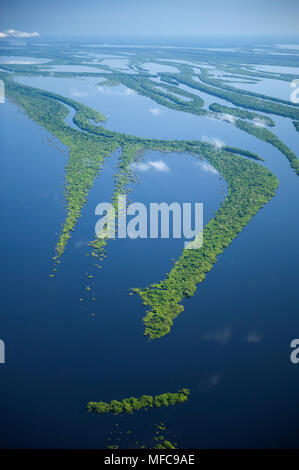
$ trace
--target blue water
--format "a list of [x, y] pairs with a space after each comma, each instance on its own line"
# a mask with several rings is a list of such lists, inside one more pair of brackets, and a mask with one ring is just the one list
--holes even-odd
[[99, 68], [86, 66], [84, 65], [55, 65], [53, 66], [46, 66], [48, 67], [43, 69], [43, 70], [51, 72], [74, 72], [79, 73], [83, 72], [92, 73], [102, 73], [103, 71]]
[[20, 56], [7, 56], [1, 55], [0, 58], [0, 63], [3, 64], [42, 64], [50, 61], [49, 60], [49, 59], [38, 58], [34, 57]]
[[274, 73], [282, 73], [298, 75], [299, 71], [299, 67], [295, 67], [279, 66], [271, 66], [257, 65], [256, 64], [255, 69], [259, 71], [259, 70]]
[[174, 73], [178, 73], [180, 71], [175, 67], [158, 63], [148, 62], [145, 63], [140, 66], [145, 70], [149, 71], [151, 73], [156, 74], [162, 72]]
[[[146, 98], [124, 94], [125, 87], [117, 88], [122, 93], [93, 95], [94, 81], [29, 78], [32, 86], [51, 85], [51, 90], [70, 96], [75, 83], [77, 93], [88, 93], [76, 98], [108, 114], [107, 128], [145, 136], [171, 138], [221, 138], [227, 143], [257, 152], [265, 158], [265, 165], [279, 177], [280, 185], [275, 196], [251, 221], [238, 237], [225, 251], [192, 298], [184, 301], [185, 311], [176, 319], [171, 334], [151, 343], [144, 339], [142, 318], [145, 312], [139, 297], [127, 295], [131, 287], [142, 287], [162, 279], [182, 249], [182, 240], [110, 240], [106, 248], [107, 255], [100, 270], [96, 269], [87, 244], [93, 236], [96, 218], [94, 211], [97, 203], [111, 200], [118, 151], [107, 159], [89, 195], [89, 199], [63, 256], [60, 268], [54, 279], [49, 278], [55, 246], [64, 216], [63, 180], [66, 151], [55, 139], [50, 147], [47, 133], [8, 103], [1, 105], [1, 196], [2, 226], [1, 231], [2, 281], [0, 337], [5, 341], [7, 364], [1, 365], [0, 414], [6, 430], [1, 433], [1, 447], [106, 447], [109, 434], [117, 422], [122, 431], [133, 430], [141, 444], [149, 442], [154, 424], [162, 420], [166, 423], [171, 439], [182, 447], [289, 447], [298, 445], [298, 389], [299, 367], [290, 363], [290, 341], [299, 335], [298, 296], [298, 180], [285, 157], [268, 144], [259, 141], [227, 123], [167, 110]], [[162, 160], [169, 168], [169, 172], [138, 172], [138, 183], [133, 186], [129, 199], [147, 204], [152, 201], [203, 201], [205, 224], [221, 204], [224, 184], [219, 175], [204, 171], [190, 155], [147, 153], [143, 161]], [[131, 416], [89, 415], [83, 407], [90, 400], [108, 400], [177, 390], [181, 385], [191, 389], [190, 401], [184, 406], [138, 413]], [[298, 150], [297, 135], [288, 128], [286, 143]], [[148, 112], [149, 107], [163, 109], [158, 116]], [[86, 278], [86, 273], [96, 274], [92, 280]], [[137, 446], [128, 438], [127, 447]], [[91, 294], [84, 289], [91, 285]]]
[[257, 84], [240, 83], [236, 82], [237, 83], [228, 83], [238, 89], [248, 90], [256, 93], [263, 94], [268, 96], [269, 90], [271, 90], [271, 97], [274, 97], [285, 100], [290, 102], [290, 105], [292, 105], [291, 100], [291, 94], [293, 90], [291, 87], [291, 83], [283, 81], [270, 79], [266, 78], [261, 78]]
[[[261, 94], [268, 95], [271, 90], [271, 97], [273, 97], [289, 101], [291, 106], [291, 97], [290, 97], [292, 90], [290, 81], [286, 81], [278, 80], [274, 78], [262, 78], [258, 77], [258, 81], [255, 83], [250, 83], [250, 76], [244, 76], [244, 78], [240, 80], [240, 75], [236, 74], [229, 74], [222, 71], [217, 70], [214, 74], [214, 70], [212, 76], [226, 81], [228, 85], [232, 86], [238, 89], [242, 89]], [[245, 83], [248, 79], [249, 83]]]

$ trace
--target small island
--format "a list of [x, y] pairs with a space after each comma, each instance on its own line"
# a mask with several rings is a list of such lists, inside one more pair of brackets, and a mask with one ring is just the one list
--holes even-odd
[[95, 402], [89, 401], [86, 407], [89, 412], [94, 412], [98, 414], [102, 414], [111, 412], [116, 415], [123, 412], [132, 413], [141, 409], [146, 409], [156, 407], [156, 408], [167, 407], [171, 405], [181, 404], [187, 401], [189, 396], [190, 390], [186, 388], [184, 388], [175, 393], [165, 393], [157, 396], [143, 395], [138, 398], [133, 397], [124, 399], [121, 401], [113, 400], [110, 402], [102, 402], [104, 401]]

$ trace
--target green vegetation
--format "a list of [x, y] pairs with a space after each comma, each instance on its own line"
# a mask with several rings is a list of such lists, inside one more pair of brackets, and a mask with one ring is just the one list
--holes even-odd
[[55, 260], [62, 255], [76, 223], [80, 216], [80, 212], [87, 199], [88, 192], [101, 169], [105, 158], [109, 156], [120, 144], [110, 139], [102, 139], [91, 134], [85, 133], [70, 127], [64, 122], [69, 110], [61, 103], [67, 104], [77, 110], [76, 116], [80, 121], [85, 122], [89, 119], [96, 121], [103, 120], [103, 115], [85, 106], [68, 99], [52, 93], [16, 84], [4, 76], [7, 95], [17, 104], [22, 107], [29, 117], [41, 125], [59, 139], [69, 150], [69, 158], [66, 169], [66, 182], [65, 195], [67, 203], [67, 214], [57, 246]]
[[[280, 103], [282, 105], [287, 105], [287, 107], [297, 106], [297, 109], [299, 112], [298, 105], [294, 104], [289, 101], [278, 98], [271, 96], [262, 94], [247, 90], [242, 89], [226, 84], [223, 80], [212, 77], [207, 69], [201, 68], [201, 73], [198, 78], [203, 82], [213, 86], [239, 94], [240, 98], [244, 95], [247, 97], [255, 97], [263, 100], [267, 103], [268, 100], [276, 103]], [[275, 109], [277, 108], [272, 108]]]
[[[146, 427], [151, 434], [145, 445], [140, 442], [136, 439], [136, 431], [129, 430], [125, 429], [121, 430], [118, 423], [114, 423], [112, 429], [109, 433], [109, 437], [107, 439], [109, 442], [108, 449], [126, 448], [155, 449], [178, 449], [178, 443], [172, 443], [173, 433], [167, 429], [165, 424], [161, 421], [160, 424], [155, 424], [153, 430], [147, 426]], [[140, 435], [138, 435], [139, 440]]]
[[166, 393], [156, 396], [144, 395], [138, 398], [132, 397], [121, 401], [113, 400], [110, 402], [89, 402], [86, 409], [90, 412], [95, 412], [99, 414], [107, 413], [111, 412], [117, 415], [123, 412], [132, 413], [141, 409], [146, 409], [154, 407], [158, 408], [163, 407], [167, 407], [171, 405], [181, 404], [187, 401], [190, 391], [184, 388], [175, 393]]
[[[240, 78], [251, 77], [249, 78], [256, 79], [263, 78], [272, 79], [290, 82], [296, 77], [292, 74], [279, 73], [269, 72], [258, 70], [252, 69], [247, 67], [246, 69], [242, 66], [235, 65], [229, 64], [218, 64], [217, 67], [220, 70], [234, 74], [233, 77], [235, 78], [239, 78], [236, 74], [240, 74]], [[282, 65], [277, 63], [274, 65]], [[281, 61], [281, 55], [280, 58]]]
[[212, 111], [229, 114], [233, 116], [243, 118], [241, 119], [246, 119], [251, 120], [258, 119], [262, 120], [265, 124], [272, 127], [276, 125], [275, 124], [274, 122], [270, 117], [266, 116], [239, 108], [233, 108], [226, 106], [221, 105], [217, 103], [214, 103], [209, 106], [209, 109]]
[[[220, 150], [207, 143], [195, 141], [168, 141], [153, 139], [146, 139], [111, 131], [98, 124], [104, 122], [105, 118], [101, 113], [73, 100], [60, 95], [17, 84], [5, 73], [0, 75], [5, 82], [6, 94], [18, 105], [24, 109], [28, 116], [55, 136], [67, 147], [69, 154], [65, 177], [66, 216], [56, 248], [54, 259], [57, 264], [67, 245], [95, 179], [100, 173], [104, 162], [115, 150], [119, 152], [112, 202], [116, 208], [119, 195], [127, 194], [135, 178], [130, 165], [150, 149], [163, 152], [176, 152], [192, 154], [196, 158], [207, 159], [227, 182], [227, 197], [215, 215], [204, 228], [202, 249], [184, 250], [166, 279], [142, 289], [138, 288], [133, 289], [149, 308], [144, 319], [145, 333], [151, 339], [161, 338], [169, 332], [174, 320], [183, 310], [182, 302], [194, 294], [199, 283], [203, 281], [216, 262], [218, 257], [255, 215], [273, 196], [278, 186], [277, 178], [267, 169], [256, 162], [264, 159], [252, 152], [227, 145]], [[233, 117], [229, 122], [245, 132], [272, 145], [285, 155], [298, 176], [299, 166], [297, 157], [277, 136], [262, 125], [273, 127], [275, 123], [271, 117], [262, 115], [255, 111], [292, 118], [295, 129], [299, 131], [299, 106], [277, 98], [239, 89], [230, 85], [227, 80], [213, 78], [205, 68], [200, 65], [201, 73], [195, 78], [192, 66], [164, 61], [165, 65], [176, 65], [180, 74], [159, 73], [160, 82], [155, 81], [155, 77], [141, 68], [143, 62], [150, 59], [149, 51], [134, 49], [135, 57], [130, 60], [131, 75], [113, 71], [102, 85], [116, 85], [121, 83], [162, 105], [175, 110], [224, 120], [225, 114]], [[256, 71], [251, 67], [244, 68], [244, 63], [282, 65], [293, 65], [292, 58], [249, 54], [245, 51], [223, 52], [219, 61], [219, 53], [207, 52], [200, 52], [202, 62], [207, 61], [226, 73], [240, 74], [239, 78], [263, 77], [290, 81], [293, 77], [287, 74], [274, 74]], [[166, 393], [155, 396], [146, 395], [108, 402], [88, 402], [87, 410], [98, 414], [109, 413], [131, 413], [143, 409], [166, 407], [187, 402], [190, 390], [182, 389], [175, 393]], [[101, 70], [109, 70], [108, 66], [98, 65], [99, 73], [62, 73], [42, 72], [40, 66], [11, 64], [0, 66], [15, 75], [19, 74], [64, 77], [102, 77]], [[208, 111], [203, 109], [204, 101], [201, 97], [180, 88], [180, 84], [223, 99], [240, 107], [223, 106], [217, 103], [211, 104]], [[154, 449], [175, 449], [176, 445], [167, 440], [166, 428], [163, 423], [158, 425], [154, 441]], [[83, 59], [66, 57], [56, 49], [50, 53], [52, 62], [46, 65], [83, 63]], [[107, 238], [96, 238], [90, 242], [92, 256], [102, 259]], [[192, 61], [197, 60], [198, 53], [175, 51], [176, 56]], [[69, 106], [75, 111], [73, 121], [76, 127], [70, 127], [65, 123]], [[164, 50], [163, 54], [172, 61], [172, 50]], [[84, 288], [93, 296], [92, 289], [89, 285]], [[119, 444], [107, 446], [111, 449], [119, 449]], [[86, 272], [87, 279], [91, 280], [94, 276]], [[223, 78], [238, 78], [224, 74]], [[18, 50], [12, 50], [11, 54], [18, 54]], [[84, 57], [85, 61], [92, 60]]]
[[[297, 175], [299, 175], [299, 161], [296, 155], [273, 133], [269, 130], [264, 128], [264, 124], [272, 126], [271, 121], [274, 124], [273, 120], [267, 117], [260, 116], [255, 113], [249, 113], [248, 111], [240, 110], [236, 108], [230, 108], [214, 103], [209, 108], [214, 111], [226, 112], [235, 116], [239, 116], [244, 119], [255, 120], [258, 116], [258, 119], [262, 118], [262, 121], [258, 120], [255, 125], [237, 118], [234, 123], [238, 128], [274, 146], [282, 153], [286, 156]], [[231, 146], [227, 146], [223, 149], [236, 153], [241, 154], [250, 158], [260, 159], [260, 157], [247, 151], [235, 151]], [[295, 128], [299, 130], [296, 126], [296, 121], [294, 121]]]
[[213, 219], [205, 227], [203, 233], [203, 246], [199, 249], [185, 249], [166, 279], [143, 289], [133, 289], [141, 297], [145, 305], [151, 307], [144, 319], [145, 333], [152, 339], [160, 338], [169, 332], [174, 320], [183, 310], [181, 303], [184, 298], [191, 297], [196, 292], [196, 285], [204, 280], [206, 273], [210, 271], [217, 260], [217, 256], [226, 248], [250, 220], [268, 201], [274, 194], [278, 186], [278, 182], [275, 176], [267, 169], [250, 161], [223, 151], [219, 151], [209, 155], [209, 161], [224, 177], [228, 185], [228, 196]]
[[176, 449], [177, 447], [169, 441], [168, 440], [164, 440], [164, 438], [161, 439], [164, 441], [160, 443], [155, 446], [154, 445], [154, 449]]
[[275, 147], [282, 153], [286, 156], [289, 161], [291, 166], [299, 177], [299, 161], [297, 157], [277, 136], [267, 129], [263, 127], [253, 125], [245, 121], [237, 120], [236, 122], [236, 126], [241, 129], [248, 133], [253, 135], [261, 140], [269, 143]]
[[264, 161], [264, 159], [257, 154], [254, 153], [247, 150], [240, 149], [236, 147], [226, 145], [222, 147], [222, 150], [239, 155], [246, 156], [244, 157], [250, 158], [255, 160]]
[[[135, 181], [130, 165], [144, 152], [145, 148], [141, 143], [126, 143], [128, 144], [123, 144], [121, 153], [118, 162], [116, 175], [115, 173], [114, 178], [114, 190], [112, 198], [112, 204], [115, 210], [115, 217], [117, 217], [118, 203], [118, 196], [121, 195], [128, 194], [130, 191], [129, 185]], [[109, 237], [104, 237], [102, 238], [96, 238], [88, 244], [93, 248], [92, 255], [97, 258], [102, 259], [105, 246]]]
[[[275, 123], [269, 116], [265, 116], [245, 109], [233, 108], [214, 103], [209, 106], [210, 112], [202, 109], [203, 103], [202, 99], [177, 87], [153, 82], [147, 77], [122, 74], [116, 74], [117, 83], [120, 82], [141, 94], [149, 97], [157, 102], [170, 108], [198, 115], [203, 115], [223, 120], [226, 115], [254, 121], [256, 128], [245, 121], [235, 120], [231, 123], [242, 130], [254, 136], [271, 144], [280, 150], [288, 159], [294, 171], [298, 174], [298, 160], [295, 154], [281, 141], [271, 131], [260, 132], [261, 126], [266, 125], [273, 127]], [[180, 65], [181, 73], [171, 75], [163, 73], [160, 74], [162, 81], [173, 84], [180, 82], [189, 86], [205, 92], [228, 100], [235, 104], [248, 108], [256, 109], [268, 113], [272, 113], [288, 117], [299, 119], [299, 109], [288, 105], [285, 106], [286, 101], [273, 98], [274, 102], [266, 101], [267, 96], [249, 92], [242, 90], [241, 94], [238, 90], [232, 87], [225, 87], [229, 90], [233, 90], [234, 94], [220, 88], [216, 89], [208, 86], [203, 83], [194, 81], [191, 74], [186, 74], [186, 68]], [[160, 90], [163, 85], [167, 91], [184, 94], [190, 98], [190, 101], [184, 102], [179, 99], [172, 99], [174, 95], [170, 95]], [[84, 124], [76, 120], [79, 127], [89, 132], [102, 133], [101, 128], [96, 128], [89, 123]], [[257, 157], [251, 152], [247, 151], [247, 155], [244, 153], [238, 153], [250, 158], [261, 159]], [[214, 82], [220, 87], [222, 83], [221, 79]], [[204, 76], [208, 80], [207, 75], [204, 70], [200, 77]], [[232, 147], [227, 146], [227, 150], [232, 151]], [[133, 135], [129, 138], [134, 141]], [[167, 97], [173, 101], [167, 101]], [[255, 98], [256, 95], [259, 99]]]
[[153, 439], [155, 442], [153, 449], [175, 449], [177, 448], [177, 444], [172, 443], [167, 439], [161, 433], [163, 430], [163, 434], [167, 433], [166, 427], [164, 423], [161, 422], [160, 424], [156, 426], [157, 431], [154, 433], [156, 434], [154, 438]]
[[[190, 87], [217, 97], [227, 100], [237, 106], [240, 106], [246, 109], [250, 109], [267, 113], [280, 115], [286, 117], [296, 120], [299, 120], [299, 108], [283, 103], [289, 103], [279, 99], [275, 100], [263, 95], [256, 94], [225, 85], [218, 80], [208, 79], [207, 74], [202, 73], [200, 76], [201, 81], [196, 81], [189, 75], [180, 73], [182, 74], [160, 74], [162, 79], [167, 82], [169, 80], [173, 81], [174, 78], [180, 83], [184, 84]], [[202, 82], [213, 83], [214, 86], [210, 86]]]
[[[174, 318], [183, 310], [181, 303], [183, 298], [193, 296], [197, 284], [202, 281], [215, 262], [218, 256], [229, 244], [256, 213], [273, 195], [278, 184], [276, 178], [268, 170], [253, 162], [239, 157], [237, 153], [257, 159], [254, 154], [231, 147], [226, 151], [219, 151], [209, 144], [196, 141], [169, 141], [140, 138], [110, 131], [91, 123], [87, 116], [94, 116], [88, 107], [84, 109], [84, 113], [77, 112], [74, 117], [74, 121], [83, 131], [71, 128], [64, 123], [68, 110], [62, 105], [63, 97], [32, 88], [16, 84], [7, 79], [6, 84], [7, 94], [23, 107], [27, 114], [61, 140], [70, 150], [70, 156], [66, 169], [66, 185], [67, 215], [57, 247], [56, 260], [63, 252], [79, 217], [81, 209], [86, 202], [88, 191], [101, 168], [105, 158], [118, 148], [122, 149], [119, 160], [115, 183], [113, 201], [117, 201], [117, 195], [125, 191], [132, 177], [129, 165], [146, 150], [150, 149], [165, 152], [180, 152], [206, 158], [220, 173], [226, 179], [229, 188], [228, 197], [217, 213], [204, 230], [204, 246], [199, 250], [185, 250], [166, 280], [142, 290], [134, 289], [151, 308], [144, 320], [146, 333], [152, 338], [157, 338], [169, 332]], [[94, 257], [103, 249], [106, 239], [98, 239], [91, 243]]]

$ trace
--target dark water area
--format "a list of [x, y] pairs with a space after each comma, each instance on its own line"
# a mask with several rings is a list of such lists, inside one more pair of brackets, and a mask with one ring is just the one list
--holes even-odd
[[[101, 269], [95, 268], [88, 244], [94, 235], [96, 205], [111, 200], [118, 151], [107, 159], [93, 187], [55, 277], [50, 279], [54, 250], [64, 218], [63, 180], [67, 151], [54, 139], [52, 148], [48, 142], [49, 134], [8, 103], [1, 105], [1, 253], [1, 312], [0, 335], [6, 346], [6, 364], [0, 365], [0, 416], [5, 425], [1, 434], [1, 447], [37, 447], [100, 448], [107, 447], [109, 434], [119, 423], [118, 434], [131, 429], [135, 438], [126, 436], [123, 446], [136, 447], [149, 444], [154, 434], [154, 424], [163, 421], [169, 431], [169, 439], [184, 448], [245, 447], [298, 447], [298, 399], [299, 367], [290, 362], [290, 342], [299, 335], [298, 294], [298, 219], [299, 181], [285, 157], [268, 144], [259, 141], [227, 123], [167, 110], [167, 117], [149, 112], [149, 108], [162, 108], [144, 97], [124, 95], [100, 94], [101, 102], [87, 97], [76, 98], [98, 109], [108, 115], [107, 128], [140, 135], [168, 138], [216, 138], [260, 154], [281, 182], [275, 196], [252, 220], [224, 252], [192, 298], [184, 301], [185, 311], [175, 320], [171, 333], [159, 340], [150, 342], [143, 336], [145, 307], [137, 296], [128, 296], [131, 287], [143, 287], [164, 277], [183, 248], [183, 239], [109, 240]], [[203, 202], [205, 224], [223, 201], [222, 189], [226, 186], [219, 175], [200, 164], [192, 156], [146, 152], [143, 163], [162, 162], [167, 171], [159, 171], [149, 164], [146, 171], [137, 170], [137, 183], [133, 185], [129, 198], [132, 202]], [[180, 387], [191, 388], [190, 400], [182, 406], [139, 412], [131, 416], [93, 415], [85, 411], [86, 402], [176, 391]], [[293, 149], [299, 148], [295, 133], [289, 131], [285, 141]], [[128, 104], [124, 110], [117, 102], [121, 96]], [[60, 93], [67, 95], [70, 82], [64, 91], [60, 80]], [[124, 120], [124, 114], [129, 108], [131, 119]], [[86, 273], [96, 276], [88, 280]]]

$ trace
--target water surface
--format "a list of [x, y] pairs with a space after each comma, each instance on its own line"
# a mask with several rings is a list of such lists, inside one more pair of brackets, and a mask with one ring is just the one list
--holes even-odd
[[[184, 302], [185, 311], [176, 319], [171, 334], [149, 344], [144, 337], [142, 320], [145, 310], [139, 298], [128, 294], [131, 287], [143, 287], [164, 277], [181, 251], [182, 240], [110, 240], [106, 246], [107, 255], [100, 270], [96, 269], [88, 247], [97, 218], [94, 213], [97, 203], [111, 199], [118, 152], [109, 157], [89, 194], [88, 201], [65, 252], [58, 272], [54, 279], [50, 279], [54, 249], [64, 217], [63, 198], [63, 170], [66, 160], [64, 148], [53, 138], [54, 148], [49, 145], [47, 133], [8, 102], [1, 106], [2, 124], [1, 138], [2, 160], [1, 202], [3, 222], [1, 230], [2, 280], [1, 315], [1, 337], [6, 343], [7, 363], [1, 367], [0, 414], [6, 425], [1, 441], [2, 447], [77, 447], [82, 448], [105, 447], [110, 430], [118, 423], [122, 431], [136, 430], [139, 443], [149, 442], [154, 424], [162, 420], [181, 447], [197, 448], [224, 447], [296, 447], [298, 431], [298, 371], [290, 361], [290, 341], [298, 336], [299, 327], [298, 304], [298, 178], [291, 169], [287, 160], [278, 150], [224, 122], [177, 112], [158, 105], [148, 98], [128, 93], [126, 87], [111, 87], [108, 93], [97, 90], [97, 79], [83, 80], [31, 77], [19, 81], [73, 97], [107, 114], [107, 128], [134, 134], [160, 138], [217, 139], [258, 153], [265, 158], [264, 164], [276, 174], [280, 182], [276, 195], [254, 218], [225, 251], [192, 298]], [[139, 171], [129, 199], [147, 204], [152, 201], [195, 201], [204, 202], [205, 224], [221, 204], [225, 185], [216, 173], [204, 171], [192, 156], [147, 152], [143, 162], [163, 161], [170, 171]], [[153, 410], [123, 417], [89, 415], [83, 407], [88, 400], [108, 400], [177, 390], [181, 385], [191, 388], [191, 399], [185, 406]], [[292, 149], [298, 149], [298, 139], [290, 121], [276, 118], [277, 132]], [[96, 274], [89, 280], [85, 273]], [[159, 109], [161, 113], [153, 113], [149, 109]], [[137, 446], [128, 440], [128, 447]], [[84, 289], [91, 285], [91, 293]]]

